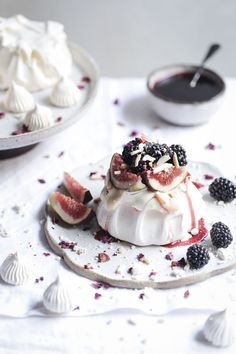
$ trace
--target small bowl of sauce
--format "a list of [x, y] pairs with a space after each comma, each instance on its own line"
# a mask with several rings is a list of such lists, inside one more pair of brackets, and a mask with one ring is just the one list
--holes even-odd
[[191, 65], [180, 65], [173, 65], [155, 70], [148, 75], [147, 82], [147, 86], [152, 106], [157, 115], [163, 119], [173, 124], [186, 126], [202, 124], [206, 122], [213, 117], [221, 105], [224, 97], [225, 89], [225, 84], [223, 80], [218, 74], [211, 70], [204, 68], [197, 85], [193, 88], [189, 85], [197, 69], [197, 66]]

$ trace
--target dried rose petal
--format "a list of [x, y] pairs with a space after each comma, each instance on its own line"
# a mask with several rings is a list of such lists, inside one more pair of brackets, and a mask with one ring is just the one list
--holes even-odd
[[129, 135], [129, 137], [136, 137], [139, 133], [136, 131], [135, 130], [131, 131], [131, 133]]
[[187, 289], [184, 293], [184, 298], [188, 298], [190, 295], [189, 289], [188, 291]]
[[74, 250], [74, 248], [77, 244], [78, 243], [63, 241], [64, 240], [60, 241], [59, 246], [63, 249], [69, 249]]
[[151, 271], [149, 275], [149, 277], [156, 276], [157, 274], [157, 272], [155, 271]]
[[91, 81], [90, 77], [86, 76], [85, 76], [81, 78], [81, 81], [86, 83], [90, 83]]
[[194, 181], [191, 182], [196, 186], [197, 189], [202, 189], [200, 188], [204, 187], [204, 185], [198, 182]]
[[39, 178], [38, 181], [40, 184], [45, 184], [47, 182], [43, 179]]
[[120, 103], [119, 99], [117, 97], [115, 100], [114, 98], [113, 104], [115, 105], [119, 105]]
[[142, 262], [143, 262], [145, 258], [144, 254], [140, 253], [141, 254], [137, 255], [137, 259]]
[[98, 262], [103, 262], [101, 263], [106, 262], [110, 260], [109, 254], [108, 256], [104, 251], [103, 253], [99, 253], [98, 256]]
[[42, 254], [46, 257], [50, 256], [50, 253], [49, 252], [45, 252]]
[[4, 112], [0, 112], [0, 119], [4, 118], [5, 117], [5, 113]]
[[214, 179], [214, 176], [208, 174], [204, 174], [204, 178], [207, 180], [211, 180]]
[[57, 117], [59, 118], [56, 118], [55, 122], [58, 123], [62, 121], [62, 117]]
[[139, 295], [139, 299], [144, 300], [145, 293], [140, 293]]
[[58, 158], [62, 157], [64, 155], [64, 151], [62, 151], [58, 154]]
[[209, 150], [215, 150], [216, 146], [212, 143], [208, 143], [205, 148]]
[[118, 242], [118, 240], [112, 236], [106, 231], [101, 229], [102, 230], [97, 231], [95, 234], [94, 239], [100, 241], [105, 244], [106, 243]]
[[85, 86], [83, 85], [79, 85], [81, 84], [77, 85], [77, 88], [81, 90], [85, 89]]
[[175, 267], [175, 266], [183, 268], [185, 267], [187, 263], [186, 262], [185, 258], [184, 257], [179, 260], [177, 261], [172, 261], [171, 263], [171, 267]]
[[172, 252], [169, 252], [169, 253], [165, 255], [165, 259], [169, 260], [173, 260], [173, 256], [174, 257]]
[[89, 263], [84, 265], [84, 269], [91, 270], [89, 269], [93, 269], [92, 265]]
[[102, 295], [99, 293], [95, 293], [94, 297], [96, 300], [100, 298]]

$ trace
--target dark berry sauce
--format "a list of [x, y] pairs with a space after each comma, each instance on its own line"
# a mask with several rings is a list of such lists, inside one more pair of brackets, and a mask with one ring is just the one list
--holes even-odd
[[196, 86], [192, 89], [189, 85], [193, 77], [194, 73], [192, 72], [182, 72], [184, 73], [177, 74], [155, 83], [152, 89], [153, 94], [159, 97], [162, 97], [171, 100], [186, 103], [207, 101], [214, 97], [222, 91], [222, 84], [212, 77], [202, 74]]

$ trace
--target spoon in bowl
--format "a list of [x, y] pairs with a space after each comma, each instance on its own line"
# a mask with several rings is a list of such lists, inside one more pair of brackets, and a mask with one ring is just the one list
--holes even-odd
[[191, 88], [195, 88], [195, 87], [197, 84], [198, 80], [199, 80], [204, 69], [204, 66], [207, 60], [212, 57], [221, 46], [218, 44], [212, 44], [208, 49], [208, 50], [200, 65], [196, 71], [192, 79], [189, 84]]

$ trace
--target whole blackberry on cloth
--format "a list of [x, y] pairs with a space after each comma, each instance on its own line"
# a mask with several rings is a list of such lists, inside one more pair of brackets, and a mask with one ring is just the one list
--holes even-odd
[[142, 139], [138, 138], [134, 138], [136, 139], [130, 141], [124, 146], [122, 154], [122, 157], [125, 163], [126, 163], [129, 165], [131, 165], [135, 158], [135, 155], [132, 154], [134, 151], [139, 150], [139, 144], [143, 143], [142, 142]]
[[199, 269], [206, 265], [209, 261], [210, 258], [208, 250], [202, 246], [197, 244], [193, 244], [195, 245], [190, 246], [187, 251], [187, 260], [189, 264], [191, 269]]
[[209, 190], [211, 197], [212, 197], [218, 201], [230, 202], [236, 198], [236, 186], [229, 180], [225, 178], [221, 177], [217, 178], [209, 185]]
[[230, 230], [228, 226], [221, 222], [218, 222], [213, 224], [211, 229], [210, 232], [212, 243], [216, 248], [226, 248], [230, 245], [233, 240], [233, 237]]
[[185, 149], [180, 145], [176, 144], [172, 144], [169, 149], [169, 153], [171, 158], [173, 158], [173, 154], [176, 153], [178, 160], [180, 166], [186, 166], [187, 164], [187, 157]]

